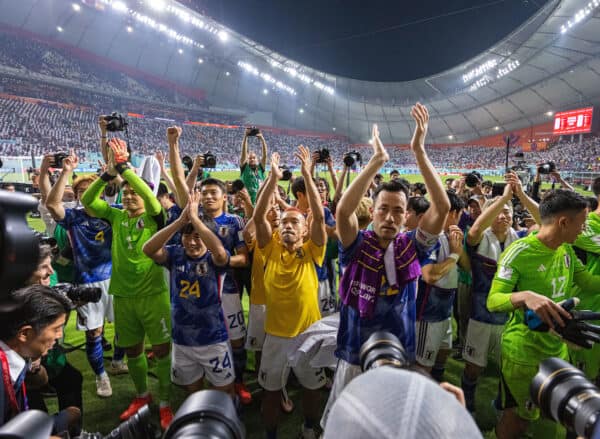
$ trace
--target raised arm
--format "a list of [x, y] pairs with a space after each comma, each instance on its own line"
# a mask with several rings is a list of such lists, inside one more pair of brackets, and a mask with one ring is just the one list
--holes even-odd
[[65, 215], [65, 209], [62, 201], [65, 188], [74, 171], [78, 165], [78, 158], [71, 148], [71, 154], [63, 160], [63, 169], [58, 179], [48, 195], [46, 202], [46, 207], [55, 221], [60, 221], [64, 219]]
[[261, 158], [260, 165], [262, 166], [263, 172], [266, 168], [267, 156], [268, 151], [267, 150], [267, 143], [261, 131], [257, 136], [261, 143]]
[[166, 183], [168, 189], [171, 193], [175, 194], [177, 204], [179, 205], [176, 191], [175, 186], [173, 180], [166, 170], [165, 163], [165, 158], [163, 152], [159, 150], [155, 152], [155, 157], [158, 162], [160, 167], [161, 177]]
[[336, 203], [336, 207], [343, 194], [344, 190], [343, 188], [349, 168], [344, 164], [340, 178], [336, 180], [335, 191], [334, 196], [332, 200], [335, 205]]
[[247, 145], [249, 128], [246, 128], [244, 132], [244, 136], [243, 137], [241, 151], [240, 160], [239, 164], [241, 169], [246, 163], [247, 165], [248, 146]]
[[311, 175], [311, 154], [308, 148], [300, 145], [295, 155], [301, 162], [301, 172], [305, 182], [306, 194], [312, 216], [312, 223], [310, 229], [310, 238], [316, 246], [321, 246], [325, 245], [327, 238], [324, 217], [324, 211], [318, 191], [317, 187]]
[[271, 157], [271, 170], [258, 197], [254, 210], [253, 218], [256, 230], [256, 240], [259, 248], [263, 248], [271, 241], [272, 235], [272, 229], [270, 224], [267, 219], [267, 213], [271, 203], [272, 197], [279, 180], [282, 176], [282, 172], [279, 168], [279, 153], [273, 153]]
[[415, 157], [418, 167], [423, 177], [430, 199], [430, 207], [424, 214], [419, 223], [419, 228], [428, 233], [438, 235], [443, 229], [445, 221], [450, 209], [450, 202], [446, 194], [444, 187], [440, 178], [428, 157], [425, 150], [425, 139], [427, 132], [429, 120], [429, 115], [426, 107], [418, 103], [411, 109], [411, 115], [415, 121], [416, 125], [411, 144], [411, 148]]
[[482, 239], [484, 231], [491, 226], [495, 219], [502, 210], [506, 204], [511, 202], [513, 194], [511, 184], [506, 184], [503, 195], [495, 200], [488, 208], [483, 211], [469, 230], [467, 236], [467, 245], [474, 246], [480, 243]]
[[41, 197], [41, 202], [44, 206], [46, 204], [48, 195], [51, 189], [51, 185], [49, 175], [49, 168], [53, 165], [54, 161], [54, 154], [45, 154], [40, 165], [39, 186]]
[[199, 192], [194, 191], [190, 193], [187, 207], [189, 218], [193, 226], [195, 231], [199, 234], [202, 241], [211, 253], [213, 261], [217, 266], [224, 266], [228, 264], [230, 259], [230, 255], [225, 249], [217, 235], [210, 230], [200, 219], [198, 215], [198, 208], [201, 195]]
[[541, 220], [538, 203], [528, 196], [523, 189], [522, 184], [518, 176], [515, 172], [511, 171], [505, 176], [507, 183], [511, 185], [513, 191], [519, 199], [524, 207], [529, 211], [535, 220], [538, 225], [541, 225]]
[[108, 163], [108, 147], [107, 122], [104, 115], [100, 115], [98, 119], [98, 124], [101, 132], [100, 145], [100, 151], [102, 155], [104, 163]]
[[334, 169], [332, 156], [331, 158], [331, 155], [327, 160], [327, 165], [328, 169], [331, 179], [333, 187], [337, 189], [338, 183], [338, 181], [336, 173]]
[[94, 217], [103, 218], [109, 218], [110, 216], [111, 208], [108, 203], [100, 198], [108, 182], [114, 177], [105, 172], [101, 177], [93, 182], [83, 194], [80, 201]]
[[550, 173], [550, 176], [554, 178], [555, 180], [556, 181], [560, 183], [561, 187], [568, 190], [575, 191], [575, 190], [572, 185], [567, 182], [567, 181], [563, 179], [558, 170]]
[[379, 138], [379, 133], [376, 123], [373, 126], [373, 154], [371, 158], [364, 168], [352, 182], [343, 194], [336, 209], [337, 222], [336, 225], [339, 238], [343, 247], [348, 247], [356, 238], [359, 230], [358, 221], [355, 214], [355, 211], [364, 195], [370, 186], [372, 180], [389, 159], [388, 154]]
[[142, 247], [142, 251], [157, 264], [164, 264], [167, 260], [168, 255], [165, 247], [170, 239], [187, 223], [189, 222], [189, 209], [186, 207], [178, 218], [170, 224], [156, 232]]
[[203, 155], [197, 155], [194, 160], [192, 167], [186, 179], [186, 184], [188, 188], [192, 191], [195, 187], [198, 175], [201, 169], [204, 164], [204, 159]]
[[463, 254], [463, 232], [456, 226], [450, 226], [448, 238], [450, 254], [445, 260], [430, 264], [424, 265], [422, 268], [422, 275], [425, 282], [429, 284], [434, 284], [447, 274], [459, 264], [459, 261]]
[[169, 147], [169, 160], [171, 168], [171, 171], [175, 187], [175, 195], [177, 200], [179, 200], [178, 205], [182, 208], [184, 208], [187, 202], [188, 198], [189, 189], [187, 185], [181, 159], [179, 148], [179, 139], [182, 131], [181, 127], [174, 126], [167, 128], [167, 139]]

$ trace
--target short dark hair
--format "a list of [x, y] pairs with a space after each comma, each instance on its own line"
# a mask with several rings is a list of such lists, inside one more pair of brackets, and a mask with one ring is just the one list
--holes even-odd
[[192, 223], [188, 223], [184, 225], [181, 230], [181, 233], [186, 235], [195, 233], [195, 229]]
[[393, 174], [398, 174], [399, 176], [400, 172], [396, 169], [392, 170], [389, 174], [391, 176]]
[[157, 193], [157, 197], [165, 196], [166, 194], [168, 197], [169, 193], [169, 190], [167, 186], [164, 182], [160, 182], [158, 188]]
[[448, 198], [450, 202], [450, 212], [460, 212], [465, 207], [465, 203], [463, 199], [457, 195], [455, 191], [450, 190], [446, 190], [446, 193]]
[[291, 190], [294, 197], [297, 199], [297, 194], [300, 193], [306, 194], [306, 187], [304, 179], [301, 175], [300, 177], [295, 178], [291, 186]]
[[51, 288], [43, 285], [36, 284], [8, 293], [8, 299], [17, 304], [16, 309], [12, 309], [8, 312], [4, 312], [0, 313], [2, 323], [0, 326], [0, 340], [6, 341], [15, 337], [23, 326], [31, 325], [36, 333], [40, 333], [48, 326], [62, 315], [69, 315], [71, 307], [70, 301], [65, 297]]
[[400, 181], [396, 180], [392, 180], [390, 181], [381, 183], [374, 191], [372, 196], [374, 204], [379, 194], [383, 191], [392, 192], [402, 192], [405, 196], [408, 201], [409, 195], [409, 189], [405, 184]]
[[428, 194], [427, 193], [427, 189], [425, 184], [421, 182], [417, 182], [412, 185], [413, 192], [418, 190], [422, 195]]
[[549, 191], [545, 197], [541, 201], [539, 207], [540, 216], [543, 223], [547, 223], [557, 215], [563, 213], [569, 213], [576, 214], [587, 208], [588, 206], [587, 200], [581, 195], [571, 190], [559, 189]]
[[221, 180], [217, 179], [218, 178], [208, 177], [210, 178], [203, 179], [201, 182], [200, 187], [203, 188], [204, 186], [211, 185], [215, 185], [219, 187], [224, 194], [226, 193], [226, 187], [225, 183]]
[[53, 255], [51, 246], [47, 244], [40, 244], [39, 247], [39, 251], [38, 264], [41, 264], [47, 258], [52, 256]]
[[594, 179], [592, 185], [592, 191], [598, 198], [600, 195], [600, 177], [598, 177]]
[[430, 206], [430, 202], [426, 198], [422, 197], [415, 197], [413, 196], [408, 199], [407, 209], [414, 210], [417, 215], [423, 214], [428, 210]]
[[599, 204], [597, 199], [596, 197], [588, 196], [587, 195], [586, 199], [588, 202], [588, 207], [590, 211], [595, 211], [598, 207]]

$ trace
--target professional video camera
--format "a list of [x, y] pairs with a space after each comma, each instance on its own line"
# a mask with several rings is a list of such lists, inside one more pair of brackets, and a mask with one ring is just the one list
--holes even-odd
[[330, 156], [330, 153], [328, 149], [324, 148], [320, 149], [322, 150], [317, 150], [316, 153], [318, 154], [317, 158], [316, 163], [326, 163]]
[[[215, 390], [203, 390], [190, 395], [183, 403], [175, 415], [170, 425], [162, 437], [164, 439], [204, 438], [225, 439], [245, 439], [245, 429], [238, 416], [230, 396], [223, 392]], [[159, 431], [150, 421], [150, 412], [146, 404], [132, 417], [115, 428], [109, 435], [105, 436], [99, 433], [91, 433], [85, 432], [80, 435], [78, 439], [141, 439], [161, 437]]]
[[473, 188], [483, 181], [483, 179], [480, 173], [476, 171], [472, 171], [472, 172], [465, 174], [464, 173], [465, 181], [465, 185], [470, 188]]
[[346, 167], [352, 167], [357, 163], [362, 164], [362, 158], [360, 153], [356, 151], [351, 151], [346, 153], [345, 153], [343, 157], [343, 161]]
[[539, 369], [530, 386], [530, 394], [533, 401], [540, 409], [543, 415], [561, 424], [578, 436], [586, 438], [600, 438], [600, 390], [586, 378], [583, 372], [560, 358], [549, 358], [540, 363]]
[[124, 131], [127, 129], [128, 123], [122, 114], [114, 112], [109, 115], [104, 116], [104, 120], [108, 122], [106, 127], [107, 131], [111, 132]]
[[282, 178], [279, 180], [284, 181], [290, 181], [292, 177], [292, 173], [289, 167], [285, 165], [280, 166], [280, 168], [282, 172]]
[[556, 166], [554, 162], [553, 161], [549, 161], [540, 165], [539, 164], [537, 169], [540, 174], [549, 174], [556, 171]]
[[55, 291], [66, 297], [75, 304], [81, 305], [89, 303], [96, 303], [100, 301], [102, 296], [102, 292], [101, 288], [97, 287], [76, 286], [68, 283], [58, 283], [51, 288]]

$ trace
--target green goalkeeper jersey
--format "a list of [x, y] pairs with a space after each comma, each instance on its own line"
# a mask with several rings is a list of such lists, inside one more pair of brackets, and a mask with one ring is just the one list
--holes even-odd
[[111, 224], [113, 231], [111, 252], [112, 258], [112, 271], [109, 289], [109, 293], [120, 297], [138, 297], [155, 295], [168, 291], [163, 268], [156, 264], [142, 252], [142, 247], [165, 223], [165, 215], [160, 204], [146, 183], [132, 171], [128, 169], [122, 175], [136, 193], [144, 199], [145, 211], [142, 215], [130, 218], [126, 210], [112, 207], [99, 198], [106, 184], [101, 178], [93, 182], [82, 197], [82, 203], [94, 216], [108, 220]]
[[572, 296], [572, 287], [575, 283], [583, 290], [600, 292], [600, 277], [589, 274], [576, 256], [571, 244], [563, 244], [554, 250], [547, 247], [537, 238], [537, 234], [533, 234], [512, 243], [501, 256], [487, 301], [487, 308], [493, 312], [506, 312], [513, 311], [510, 320], [506, 323], [502, 339], [502, 355], [519, 364], [537, 366], [539, 362], [549, 357], [567, 358], [567, 348], [560, 338], [547, 332], [538, 332], [530, 330], [524, 322], [524, 309], [514, 309], [510, 299], [511, 292], [532, 291], [550, 298], [556, 302], [560, 302]]
[[[588, 216], [585, 230], [577, 239], [573, 246], [585, 251], [585, 264], [586, 270], [593, 274], [600, 274], [600, 217], [596, 212], [591, 212]], [[577, 291], [577, 296], [583, 296], [580, 304], [577, 308], [600, 311], [600, 294], [583, 294], [586, 293]]]

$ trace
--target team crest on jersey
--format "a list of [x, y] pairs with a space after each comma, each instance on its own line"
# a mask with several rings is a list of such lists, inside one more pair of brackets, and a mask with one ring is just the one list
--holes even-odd
[[144, 228], [145, 226], [145, 222], [144, 224], [143, 218], [141, 218], [137, 221], [136, 226], [136, 228], [140, 230]]
[[229, 233], [229, 228], [226, 226], [219, 226], [218, 231], [218, 235], [223, 238], [227, 237]]
[[185, 266], [183, 265], [177, 266], [177, 271], [181, 272], [185, 272], [186, 270], [185, 271]]
[[206, 262], [202, 262], [197, 264], [196, 263], [195, 270], [196, 275], [201, 276], [203, 276], [207, 274], [208, 272], [208, 265]]
[[570, 267], [570, 261], [571, 263], [570, 256], [567, 254], [565, 254], [564, 257], [565, 267], [568, 268]]
[[296, 258], [300, 259], [304, 258], [305, 254], [303, 249], [301, 248], [297, 250], [296, 251]]

